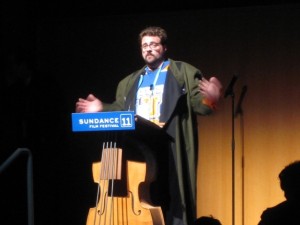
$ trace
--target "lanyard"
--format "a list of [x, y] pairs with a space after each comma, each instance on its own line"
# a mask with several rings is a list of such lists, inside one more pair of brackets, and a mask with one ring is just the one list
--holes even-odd
[[157, 72], [154, 80], [152, 85], [153, 91], [154, 89], [154, 88], [157, 82], [159, 76], [164, 63], [162, 63], [159, 68]]
[[[164, 62], [161, 62], [163, 63], [159, 66], [158, 71], [157, 71], [153, 82], [150, 86], [150, 90], [152, 90], [153, 91], [157, 82], [162, 69], [164, 64]], [[141, 83], [142, 85], [144, 75], [141, 75], [138, 83], [138, 87], [140, 87]], [[146, 76], [148, 72], [147, 72], [149, 69], [149, 67], [147, 67], [146, 72]]]

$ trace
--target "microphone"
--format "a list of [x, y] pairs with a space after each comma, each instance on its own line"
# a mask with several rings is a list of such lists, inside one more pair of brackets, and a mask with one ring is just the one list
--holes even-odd
[[231, 80], [231, 81], [228, 86], [225, 92], [224, 97], [225, 99], [228, 95], [232, 95], [233, 93], [233, 87], [238, 77], [237, 75], [234, 75]]
[[241, 95], [237, 105], [237, 107], [234, 114], [234, 117], [237, 117], [238, 114], [241, 114], [242, 116], [243, 112], [242, 108], [241, 106], [244, 98], [246, 94], [247, 90], [248, 89], [246, 85], [244, 85], [242, 89]]

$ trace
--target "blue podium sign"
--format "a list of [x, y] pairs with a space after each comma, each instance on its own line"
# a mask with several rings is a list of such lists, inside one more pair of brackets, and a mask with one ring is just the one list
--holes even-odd
[[99, 131], [111, 131], [130, 130], [135, 130], [135, 126], [134, 111], [113, 111], [111, 112], [86, 113], [72, 113], [72, 132]]

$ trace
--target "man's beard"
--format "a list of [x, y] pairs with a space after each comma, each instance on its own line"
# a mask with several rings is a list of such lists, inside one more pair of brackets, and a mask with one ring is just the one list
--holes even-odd
[[[145, 59], [145, 63], [147, 64], [150, 69], [156, 69], [160, 65], [163, 60], [164, 62], [164, 56], [160, 56], [162, 57], [156, 58], [152, 61], [147, 61], [149, 60]], [[154, 57], [153, 54], [152, 56]]]

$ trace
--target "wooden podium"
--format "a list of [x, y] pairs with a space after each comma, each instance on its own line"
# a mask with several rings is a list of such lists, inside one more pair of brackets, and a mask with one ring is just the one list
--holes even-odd
[[[82, 114], [72, 114], [73, 132], [105, 131], [105, 135], [109, 136], [109, 140], [103, 144], [101, 160], [92, 164], [93, 176], [94, 182], [98, 184], [98, 191], [96, 199], [96, 204], [94, 208], [90, 208], [87, 219], [87, 225], [98, 224], [96, 225], [115, 224], [148, 225], [165, 225], [163, 210], [167, 206], [168, 198], [168, 184], [166, 184], [166, 178], [168, 175], [168, 161], [170, 137], [165, 132], [162, 128], [143, 118], [126, 112], [113, 112], [110, 118], [110, 113]], [[100, 122], [110, 121], [111, 122], [122, 121], [115, 119], [125, 114], [126, 122], [134, 126], [123, 129], [119, 129], [121, 125], [106, 123], [108, 130], [102, 129], [103, 127]], [[86, 128], [75, 127], [80, 123]], [[131, 122], [129, 118], [134, 118]], [[112, 127], [116, 127], [115, 131]], [[103, 114], [105, 118], [102, 119]]]

